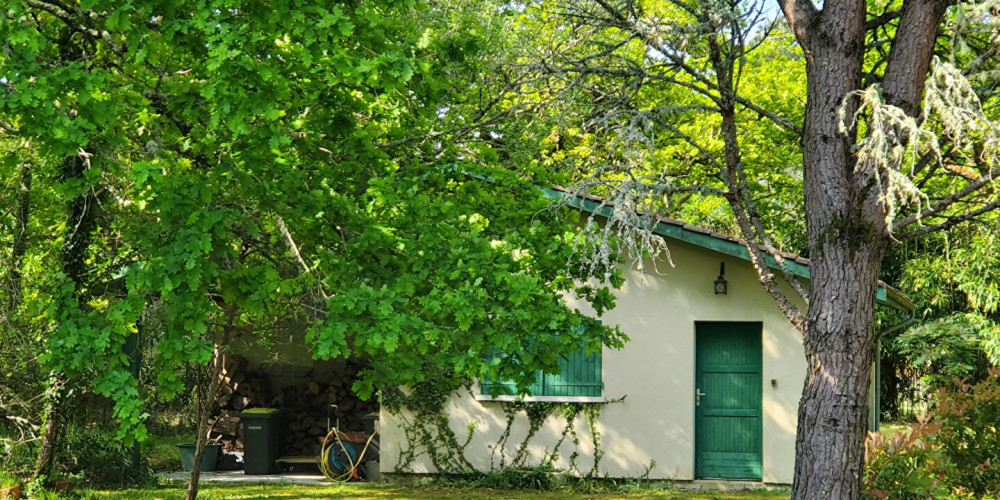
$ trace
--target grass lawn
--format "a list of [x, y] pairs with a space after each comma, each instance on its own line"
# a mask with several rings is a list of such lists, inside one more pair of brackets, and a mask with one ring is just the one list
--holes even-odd
[[[729, 500], [755, 500], [788, 498], [788, 491], [726, 492], [692, 493], [672, 491], [647, 491], [636, 493], [585, 493], [569, 491], [540, 492], [422, 486], [400, 486], [381, 484], [333, 484], [325, 486], [310, 486], [275, 484], [248, 485], [244, 484], [206, 484], [200, 489], [199, 498], [207, 500], [248, 500], [263, 499], [286, 500], [300, 499], [305, 500], [340, 499], [369, 500], [426, 500], [433, 499], [456, 500], [558, 500], [583, 499], [607, 500], [618, 499], [656, 499]], [[93, 492], [95, 499], [108, 500], [175, 500], [184, 498], [184, 488], [179, 485], [158, 489], [154, 489]]]
[[894, 436], [896, 434], [907, 431], [910, 425], [909, 423], [890, 423], [881, 423], [879, 426], [879, 432], [884, 435], [890, 437]]

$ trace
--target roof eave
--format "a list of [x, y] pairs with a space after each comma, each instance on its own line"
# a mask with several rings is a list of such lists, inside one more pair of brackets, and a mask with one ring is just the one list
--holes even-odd
[[[705, 229], [685, 224], [679, 221], [660, 218], [653, 232], [659, 235], [691, 244], [734, 257], [749, 261], [751, 257], [744, 241], [716, 234]], [[605, 217], [610, 217], [614, 207], [595, 198], [589, 198], [570, 194], [560, 189], [544, 188], [546, 196], [553, 199], [563, 199], [568, 206]], [[791, 272], [797, 276], [808, 280], [810, 276], [807, 262], [800, 257], [788, 256], [784, 260]], [[768, 267], [778, 269], [778, 264], [771, 255], [765, 255]]]
[[[751, 261], [749, 250], [744, 241], [715, 234], [708, 230], [676, 221], [660, 218], [653, 232], [664, 237], [680, 241], [744, 260]], [[575, 195], [566, 190], [558, 188], [543, 188], [545, 195], [552, 199], [562, 199], [568, 206], [607, 218], [613, 212], [613, 206], [598, 198]], [[902, 292], [879, 281], [876, 297], [877, 303], [907, 312], [913, 312], [917, 307]], [[784, 262], [794, 275], [805, 280], [810, 280], [808, 260], [797, 256], [790, 255], [784, 258]], [[778, 269], [778, 264], [770, 254], [764, 254], [769, 268]]]

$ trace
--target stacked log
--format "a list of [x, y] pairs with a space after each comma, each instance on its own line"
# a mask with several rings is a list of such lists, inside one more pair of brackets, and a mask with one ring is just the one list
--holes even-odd
[[243, 429], [238, 413], [246, 409], [262, 407], [282, 409], [285, 443], [284, 455], [316, 455], [322, 438], [327, 434], [329, 414], [333, 425], [336, 417], [330, 412], [330, 405], [337, 404], [340, 412], [340, 426], [341, 430], [358, 431], [363, 430], [363, 418], [365, 414], [376, 412], [380, 409], [376, 400], [362, 402], [350, 389], [363, 365], [357, 361], [337, 364], [319, 364], [303, 376], [288, 380], [279, 388], [268, 373], [246, 370], [245, 363], [233, 363], [233, 367], [225, 374], [220, 389], [212, 438], [223, 444], [225, 451], [238, 452], [244, 449]]

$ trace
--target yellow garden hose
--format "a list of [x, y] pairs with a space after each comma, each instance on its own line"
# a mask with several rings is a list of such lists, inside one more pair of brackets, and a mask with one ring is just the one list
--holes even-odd
[[[325, 438], [322, 447], [319, 467], [321, 471], [326, 477], [332, 481], [348, 481], [354, 479], [359, 479], [357, 468], [361, 464], [370, 444], [378, 432], [373, 432], [366, 442], [364, 447], [359, 454], [356, 461], [352, 461], [351, 457], [343, 443], [342, 433], [337, 429], [331, 429]], [[342, 473], [333, 469], [331, 465], [331, 453], [334, 453], [335, 446], [340, 448], [346, 461], [351, 465], [346, 472]]]

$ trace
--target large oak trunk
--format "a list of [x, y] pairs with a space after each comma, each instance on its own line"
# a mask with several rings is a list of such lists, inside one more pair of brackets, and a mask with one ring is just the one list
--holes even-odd
[[793, 499], [858, 499], [861, 495], [863, 464], [863, 444], [868, 422], [868, 400], [875, 342], [874, 309], [879, 264], [884, 251], [884, 244], [855, 249], [843, 248], [811, 263], [810, 270], [814, 279], [824, 284], [814, 289], [807, 319], [807, 334], [805, 345], [808, 371], [799, 410]]
[[[827, 3], [827, 10], [813, 24], [807, 46], [808, 91], [803, 138], [805, 204], [810, 245], [810, 302], [806, 320], [805, 350], [808, 370], [799, 409], [793, 499], [859, 499], [861, 494], [863, 463], [863, 440], [867, 425], [868, 395], [874, 349], [874, 309], [881, 261], [887, 245], [885, 215], [873, 188], [860, 182], [855, 172], [855, 134], [840, 132], [840, 109], [845, 97], [859, 88], [864, 44], [864, 0]], [[849, 102], [844, 111], [850, 117], [856, 106]]]
[[[872, 172], [870, 165], [857, 170], [854, 152], [857, 132], [840, 130], [841, 116], [852, 117], [858, 104], [848, 97], [861, 87], [866, 12], [864, 0], [825, 1], [822, 13], [816, 12], [807, 1], [785, 10], [806, 53], [808, 86], [803, 135], [804, 191], [810, 248], [811, 293], [804, 340], [808, 371], [799, 410], [793, 499], [860, 499], [863, 469], [863, 443], [867, 423], [869, 386], [874, 353], [874, 307], [881, 261], [890, 240], [886, 214], [875, 183], [859, 172]], [[906, 0], [883, 79], [885, 101], [914, 117], [919, 111], [936, 31], [950, 0]]]

